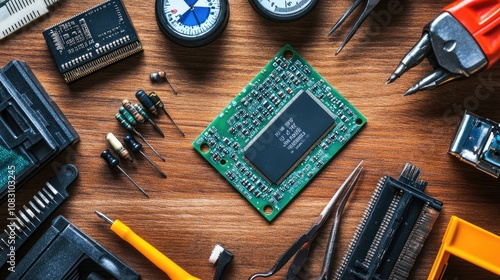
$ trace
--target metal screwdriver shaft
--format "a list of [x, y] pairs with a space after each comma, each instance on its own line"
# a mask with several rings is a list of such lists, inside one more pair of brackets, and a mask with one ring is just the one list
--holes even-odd
[[167, 178], [167, 175], [153, 162], [146, 155], [142, 150], [142, 144], [136, 141], [136, 139], [130, 134], [129, 134], [125, 136], [124, 141], [128, 147], [129, 147], [132, 152], [139, 153], [159, 172], [163, 177]]
[[142, 139], [151, 149], [158, 157], [164, 161], [166, 161], [165, 160], [141, 134], [133, 127], [130, 124], [120, 113], [116, 113], [115, 117], [120, 124], [129, 131], [133, 132], [136, 135]]
[[165, 109], [164, 104], [157, 94], [155, 92], [151, 92], [149, 95], [150, 98], [156, 107], [161, 108], [163, 111], [176, 127], [183, 137], [185, 137], [185, 135], [183, 132]]
[[148, 121], [162, 137], [166, 137], [165, 136], [163, 132], [157, 125], [149, 116], [145, 111], [143, 107], [142, 106], [138, 104], [134, 104], [134, 107], [144, 119]]
[[117, 169], [127, 177], [144, 195], [149, 198], [149, 196], [144, 189], [137, 184], [119, 165], [119, 160], [113, 156], [109, 150], [110, 149], [106, 149], [101, 153], [101, 157], [105, 160], [108, 165], [109, 168], [112, 169], [116, 168]]

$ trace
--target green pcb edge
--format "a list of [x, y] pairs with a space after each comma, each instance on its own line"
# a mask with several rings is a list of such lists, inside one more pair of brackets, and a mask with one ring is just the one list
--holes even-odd
[[[312, 179], [366, 123], [366, 118], [337, 91], [329, 84], [289, 45], [285, 45], [277, 54], [243, 90], [235, 97], [200, 135], [193, 143], [193, 147], [243, 196], [269, 221], [273, 220]], [[264, 130], [271, 120], [283, 110], [296, 94], [307, 90], [335, 120], [335, 125], [324, 134], [293, 167], [281, 181], [273, 184], [244, 156], [245, 147]]]

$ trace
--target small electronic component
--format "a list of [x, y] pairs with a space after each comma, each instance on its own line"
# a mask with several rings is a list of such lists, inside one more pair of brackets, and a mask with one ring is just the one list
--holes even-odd
[[468, 222], [455, 216], [452, 216], [449, 223], [443, 238], [442, 243], [433, 266], [429, 275], [428, 280], [440, 280], [444, 275], [447, 265], [450, 256], [455, 256], [474, 264], [493, 273], [500, 276], [500, 259], [497, 254], [500, 250], [500, 236], [494, 234]]
[[125, 149], [123, 145], [116, 137], [113, 133], [108, 133], [107, 135], [106, 133], [105, 139], [109, 142], [112, 147], [118, 154], [122, 159], [129, 160], [127, 161], [133, 162], [133, 159], [129, 152]]
[[457, 129], [455, 137], [452, 142], [449, 151], [450, 154], [455, 156], [461, 160], [476, 167], [478, 169], [496, 178], [500, 177], [500, 124], [489, 119], [478, 116], [468, 111], [466, 111], [462, 120]]
[[414, 166], [406, 164], [399, 178], [395, 179], [391, 177], [385, 176], [379, 181], [366, 210], [363, 218], [356, 232], [348, 250], [334, 279], [406, 279], [416, 259], [442, 208], [442, 202], [435, 199], [424, 193], [427, 182], [419, 179], [421, 170]]
[[149, 122], [158, 133], [163, 137], [165, 137], [164, 133], [163, 132], [158, 126], [149, 116], [141, 105], [136, 103], [136, 104], [133, 105], [134, 107], [145, 120]]
[[157, 108], [161, 108], [163, 111], [172, 122], [177, 129], [181, 134], [184, 138], [185, 136], [185, 134], [184, 133], [170, 115], [166, 110], [164, 104], [160, 98], [155, 92], [151, 92], [149, 95], [150, 98]]
[[89, 279], [110, 280], [117, 279], [138, 280], [141, 276], [129, 266], [121, 261], [114, 255], [62, 216], [58, 216], [53, 221], [51, 225], [44, 234], [16, 266], [15, 271], [9, 274], [7, 280], [32, 279], [44, 280], [63, 279]]
[[164, 161], [166, 161], [165, 160], [143, 136], [143, 135], [136, 130], [132, 124], [128, 119], [131, 117], [133, 118], [133, 116], [125, 110], [127, 112], [122, 114], [121, 110], [122, 106], [119, 111], [121, 111], [115, 115], [115, 119], [126, 129], [131, 132], [132, 132], [143, 140], [158, 157]]
[[54, 59], [59, 72], [62, 74], [66, 82], [70, 83], [93, 73], [109, 65], [144, 50], [135, 30], [124, 6], [121, 0], [109, 0], [47, 29], [43, 33], [49, 49]]
[[0, 200], [4, 201], [9, 187], [8, 182], [16, 182], [15, 186], [20, 187], [29, 179], [68, 147], [79, 140], [79, 136], [62, 112], [42, 86], [25, 62], [14, 60], [7, 64], [0, 72]]
[[273, 184], [280, 184], [282, 181], [309, 151], [313, 149], [319, 140], [327, 134], [335, 124], [335, 118], [331, 112], [315, 97], [310, 92], [301, 90], [288, 103], [261, 131], [244, 149], [244, 156], [249, 161]]
[[15, 32], [16, 31], [35, 20], [48, 13], [49, 8], [61, 0], [32, 0], [28, 1], [20, 0], [0, 0], [0, 40]]
[[150, 80], [154, 83], [158, 83], [164, 81], [169, 85], [173, 92], [177, 95], [178, 93], [170, 82], [168, 78], [167, 73], [164, 71], [158, 71], [160, 72], [151, 73], [150, 76]]
[[101, 158], [105, 161], [110, 169], [114, 169], [115, 168], [117, 169], [123, 174], [133, 183], [135, 187], [141, 191], [148, 199], [150, 197], [149, 196], [146, 191], [133, 180], [119, 165], [119, 159], [114, 157], [109, 150], [110, 149], [105, 149], [101, 154]]
[[146, 155], [142, 150], [142, 144], [141, 144], [137, 141], [135, 139], [131, 134], [129, 134], [125, 136], [124, 141], [129, 148], [132, 152], [141, 154], [163, 177], [167, 178], [167, 175], [152, 161]]
[[142, 90], [138, 90], [135, 95], [137, 99], [149, 112], [155, 116], [158, 116], [158, 111], [154, 103], [150, 97], [146, 94], [144, 90], [140, 89]]
[[328, 162], [344, 146], [353, 138], [366, 122], [364, 116], [330, 85], [290, 46], [286, 45], [269, 63], [230, 103], [193, 143], [193, 147], [225, 177], [268, 221], [272, 221]]
[[0, 268], [9, 261], [12, 251], [16, 252], [35, 231], [69, 196], [67, 189], [72, 182], [78, 177], [78, 170], [74, 165], [66, 164], [57, 171], [56, 175], [52, 177], [38, 193], [34, 195], [32, 200], [25, 205], [16, 213], [9, 213], [9, 223], [4, 231], [0, 233]]

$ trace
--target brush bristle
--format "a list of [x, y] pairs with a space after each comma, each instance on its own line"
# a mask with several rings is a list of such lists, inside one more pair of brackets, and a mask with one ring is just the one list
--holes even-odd
[[221, 245], [217, 244], [216, 244], [209, 258], [209, 261], [214, 264], [216, 263], [219, 258], [219, 257], [224, 250], [225, 250]]

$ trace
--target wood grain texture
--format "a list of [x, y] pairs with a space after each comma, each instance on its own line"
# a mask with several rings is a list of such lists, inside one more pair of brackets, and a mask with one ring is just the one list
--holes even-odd
[[[70, 188], [70, 198], [58, 211], [140, 273], [143, 279], [161, 279], [167, 276], [117, 236], [92, 211], [97, 210], [122, 221], [189, 272], [203, 279], [211, 279], [215, 268], [207, 261], [213, 246], [220, 242], [236, 256], [224, 279], [246, 279], [255, 272], [267, 270], [298, 236], [308, 229], [337, 188], [361, 159], [365, 160], [366, 171], [348, 203], [338, 239], [336, 266], [343, 255], [378, 180], [383, 175], [398, 177], [406, 161], [423, 169], [421, 178], [429, 182], [427, 193], [444, 202], [444, 207], [411, 273], [411, 279], [426, 279], [435, 257], [450, 216], [455, 215], [500, 235], [500, 188], [497, 181], [448, 155], [447, 150], [463, 111], [467, 109], [500, 122], [500, 65], [469, 79], [449, 84], [438, 89], [404, 98], [400, 94], [432, 69], [426, 61], [393, 84], [385, 86], [385, 81], [403, 56], [420, 37], [423, 28], [449, 1], [382, 1], [341, 54], [334, 57], [335, 51], [354, 21], [350, 19], [332, 37], [324, 37], [327, 31], [353, 1], [321, 1], [310, 15], [299, 21], [287, 24], [272, 23], [259, 16], [245, 0], [230, 0], [231, 14], [227, 29], [217, 41], [201, 48], [189, 49], [176, 45], [165, 38], [156, 25], [153, 1], [123, 0], [145, 48], [144, 52], [111, 66], [68, 87], [58, 73], [41, 33], [46, 28], [99, 3], [99, 0], [62, 1], [51, 14], [0, 42], [0, 66], [14, 59], [25, 60], [81, 136], [81, 141], [62, 154], [16, 194], [19, 207], [27, 202], [59, 165], [73, 162], [80, 170], [79, 180]], [[324, 169], [273, 223], [268, 223], [192, 148], [191, 142], [286, 43], [290, 43], [317, 71], [368, 118], [367, 126]], [[163, 140], [149, 125], [142, 128], [143, 134], [168, 161], [159, 165], [169, 176], [164, 180], [141, 158], [135, 164], [121, 163], [126, 171], [149, 192], [151, 199], [147, 199], [120, 174], [111, 172], [99, 156], [107, 144], [103, 136], [110, 131], [120, 138], [126, 134], [113, 117], [123, 98], [133, 99], [138, 88], [157, 92], [166, 104], [166, 108], [187, 135], [183, 139], [164, 115], [157, 122], [168, 136]], [[305, 279], [313, 279], [319, 273], [329, 230], [319, 235], [306, 265]], [[486, 279], [492, 275], [460, 264], [450, 266], [447, 279]], [[166, 70], [179, 94], [175, 96], [166, 84], [151, 84], [148, 73]], [[388, 5], [399, 3], [401, 11], [396, 14], [388, 14]], [[36, 241], [32, 239], [18, 254], [22, 254]], [[0, 210], [1, 221], [6, 221], [6, 210]], [[274, 279], [282, 279], [286, 273], [285, 269]], [[145, 152], [156, 160], [150, 150], [145, 147]]]

